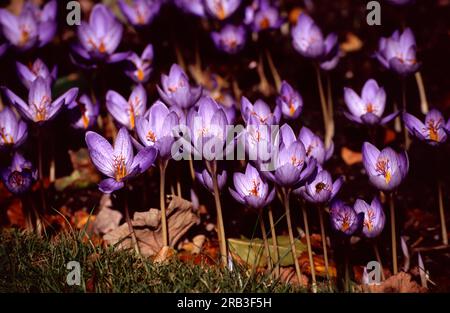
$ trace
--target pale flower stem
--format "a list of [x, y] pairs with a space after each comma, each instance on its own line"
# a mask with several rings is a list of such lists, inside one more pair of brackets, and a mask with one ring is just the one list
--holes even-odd
[[376, 242], [374, 242], [373, 245], [374, 252], [378, 263], [380, 264], [381, 270], [381, 277], [384, 282], [385, 279], [384, 271], [381, 258], [379, 251], [378, 246]]
[[261, 210], [259, 217], [259, 221], [262, 235], [264, 244], [264, 248], [267, 259], [267, 263], [268, 269], [271, 274], [273, 266], [272, 264], [272, 260], [270, 252], [269, 247], [266, 230], [263, 218], [263, 210]]
[[324, 130], [325, 146], [328, 148], [330, 144], [330, 138], [329, 119], [327, 105], [323, 86], [320, 69], [319, 65], [316, 64], [315, 68], [316, 70], [317, 83], [319, 91], [320, 100], [322, 112], [324, 128]]
[[196, 178], [195, 180], [195, 171], [194, 169], [192, 157], [188, 159], [189, 163], [189, 168], [192, 181], [195, 182]]
[[275, 228], [272, 209], [270, 205], [268, 211], [268, 212], [272, 241], [272, 247], [274, 251], [274, 255], [275, 273], [275, 277], [278, 278], [280, 274], [279, 257], [278, 245]]
[[307, 244], [310, 267], [312, 279], [312, 290], [315, 294], [317, 291], [317, 285], [315, 271], [314, 262], [312, 253], [312, 249], [310, 235], [308, 222], [307, 211], [305, 205], [302, 205], [302, 210], [305, 229]]
[[[407, 103], [406, 91], [406, 81], [404, 77], [401, 81], [402, 102], [402, 111], [405, 112], [406, 112]], [[411, 140], [410, 140], [408, 131], [405, 125], [405, 123], [403, 123], [404, 141], [404, 145], [406, 150], [409, 150], [409, 147], [411, 143]]]
[[421, 103], [420, 104], [422, 114], [427, 114], [429, 110], [429, 107], [426, 95], [425, 88], [423, 82], [422, 76], [420, 72], [419, 71], [415, 73], [415, 77], [418, 88], [420, 99]]
[[129, 212], [128, 199], [126, 199], [127, 194], [126, 190], [126, 186], [125, 185], [124, 190], [122, 193], [123, 201], [124, 205], [125, 217], [128, 227], [131, 237], [132, 245], [137, 255], [140, 255], [140, 251], [136, 235], [131, 221]]
[[269, 66], [272, 76], [274, 80], [277, 91], [279, 91], [281, 87], [281, 79], [279, 74], [274, 64], [273, 59], [269, 50], [267, 48], [265, 51]]
[[167, 161], [160, 161], [159, 167], [160, 169], [160, 201], [161, 219], [162, 233], [163, 239], [163, 243], [164, 247], [169, 245], [169, 241], [167, 225], [167, 219], [165, 201], [165, 176], [167, 164]]
[[327, 79], [327, 98], [328, 110], [328, 114], [330, 129], [328, 136], [329, 138], [324, 140], [329, 143], [327, 144], [329, 145], [334, 136], [335, 127], [334, 118], [334, 106], [332, 93], [331, 84], [331, 79], [329, 74], [327, 73], [326, 77]]
[[214, 165], [210, 167], [215, 168], [211, 171], [212, 181], [213, 179], [214, 196], [217, 214], [217, 222], [219, 242], [220, 247], [221, 263], [223, 267], [227, 267], [227, 248], [226, 239], [223, 220], [221, 204], [220, 199], [218, 183], [217, 176], [217, 172]]
[[448, 245], [448, 237], [447, 230], [445, 213], [443, 200], [442, 187], [442, 181], [438, 181], [438, 193], [439, 209], [441, 224], [442, 237], [442, 241], [444, 245]]
[[286, 215], [287, 224], [288, 228], [289, 238], [291, 249], [292, 254], [293, 256], [296, 273], [298, 281], [301, 287], [303, 284], [301, 269], [298, 261], [293, 232], [291, 219], [290, 210], [289, 200], [290, 190], [286, 190], [283, 190], [284, 198], [284, 203]]
[[328, 257], [327, 247], [326, 238], [324, 221], [323, 218], [324, 210], [321, 206], [318, 211], [319, 215], [319, 219], [321, 231], [322, 246], [323, 250], [324, 257], [325, 269], [328, 282], [329, 281], [331, 281], [330, 278], [329, 266]]
[[390, 211], [391, 229], [391, 236], [392, 252], [393, 272], [394, 275], [398, 273], [397, 260], [397, 248], [396, 235], [395, 214], [395, 206], [393, 194], [391, 193], [389, 196]]

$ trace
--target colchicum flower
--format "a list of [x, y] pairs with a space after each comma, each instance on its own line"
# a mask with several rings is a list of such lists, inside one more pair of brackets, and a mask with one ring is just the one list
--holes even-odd
[[274, 161], [275, 171], [265, 174], [266, 176], [271, 177], [271, 180], [283, 187], [296, 187], [301, 183], [307, 180], [313, 173], [315, 171], [317, 162], [315, 158], [307, 159], [305, 147], [302, 142], [296, 139], [293, 130], [288, 124], [285, 124], [280, 128], [281, 140], [278, 152], [279, 153], [274, 155]]
[[129, 23], [136, 27], [140, 27], [144, 26], [149, 25], [160, 11], [161, 4], [161, 0], [135, 0], [129, 1], [123, 0], [119, 0], [118, 3], [120, 9], [122, 13], [127, 19]]
[[240, 51], [241, 51], [245, 44], [246, 39], [245, 37], [246, 35], [244, 27], [240, 26], [236, 26], [229, 24], [224, 27], [220, 32], [212, 32], [211, 36], [216, 47], [220, 50], [225, 52], [229, 54], [235, 54]]
[[158, 157], [164, 160], [170, 159], [172, 156], [170, 151], [175, 140], [173, 132], [179, 124], [179, 118], [177, 114], [166, 107], [165, 104], [158, 100], [155, 102], [143, 116], [139, 116], [136, 121], [136, 132], [140, 140], [144, 146], [153, 146], [157, 148], [159, 152]]
[[318, 60], [322, 62], [329, 61], [336, 56], [336, 49], [338, 49], [337, 40], [337, 35], [333, 33], [330, 34], [324, 39], [323, 35], [320, 29], [311, 18], [307, 14], [303, 13], [299, 16], [296, 26], [293, 28], [291, 33], [294, 47], [299, 53], [305, 57]]
[[278, 106], [280, 107], [284, 118], [290, 120], [297, 119], [301, 113], [303, 108], [303, 100], [301, 96], [297, 91], [292, 88], [290, 84], [283, 80], [280, 90], [280, 95], [278, 96], [276, 101]]
[[110, 10], [104, 4], [96, 4], [93, 9], [90, 15], [89, 22], [82, 21], [80, 26], [78, 26], [77, 31], [79, 41], [79, 45], [72, 46], [74, 51], [84, 62], [89, 62], [104, 61], [108, 63], [113, 63], [121, 61], [125, 59], [129, 56], [129, 52], [121, 53], [114, 53], [120, 43], [122, 37], [123, 27]]
[[89, 150], [90, 156], [93, 163], [100, 172], [109, 177], [100, 182], [99, 189], [105, 193], [110, 193], [124, 187], [125, 181], [146, 171], [154, 162], [158, 152], [154, 147], [146, 147], [142, 149], [134, 156], [132, 141], [129, 134], [124, 126], [119, 131], [113, 147], [105, 138], [95, 132], [89, 131], [86, 134], [86, 143]]
[[108, 110], [117, 122], [131, 130], [135, 129], [136, 118], [144, 114], [146, 109], [147, 99], [146, 91], [142, 85], [137, 85], [133, 90], [129, 97], [128, 101], [118, 93], [112, 90], [109, 90], [106, 95], [106, 106]]
[[223, 20], [227, 18], [235, 12], [240, 5], [241, 4], [241, 0], [204, 0], [204, 5], [207, 12], [212, 16], [220, 20]]
[[40, 123], [50, 120], [55, 117], [63, 105], [67, 105], [73, 102], [73, 101], [77, 96], [78, 92], [78, 88], [71, 88], [52, 102], [50, 83], [49, 78], [45, 79], [41, 77], [37, 77], [31, 84], [29, 91], [28, 104], [23, 101], [23, 100], [10, 90], [8, 88], [4, 88], [6, 96], [12, 104], [19, 110], [22, 115], [33, 122]]
[[[207, 169], [205, 168], [196, 168], [195, 172], [195, 176], [196, 178], [209, 192], [214, 193], [214, 189], [213, 182], [211, 175]], [[221, 191], [226, 184], [227, 180], [227, 173], [224, 169], [219, 166], [217, 173], [218, 189]]]
[[126, 75], [131, 78], [134, 82], [139, 83], [144, 83], [148, 81], [150, 74], [152, 70], [153, 56], [154, 58], [153, 46], [150, 44], [148, 44], [143, 51], [141, 56], [138, 56], [135, 52], [131, 53], [127, 59], [129, 62], [130, 68], [125, 71]]
[[42, 60], [36, 58], [35, 62], [31, 66], [27, 66], [21, 63], [17, 62], [16, 63], [18, 75], [24, 86], [25, 86], [29, 89], [32, 83], [37, 77], [41, 77], [45, 79], [49, 78], [52, 81], [56, 80], [57, 72], [57, 66], [54, 66], [51, 72]]
[[253, 31], [257, 32], [269, 29], [277, 29], [282, 25], [283, 21], [279, 14], [278, 8], [272, 6], [268, 0], [255, 0], [251, 5], [246, 8], [245, 13], [245, 18], [244, 22], [249, 25], [251, 25]]
[[217, 97], [213, 97], [216, 101], [221, 107], [225, 113], [227, 118], [227, 120], [230, 125], [234, 124], [236, 117], [236, 105], [235, 100], [231, 94], [227, 92], [220, 92], [219, 96]]
[[163, 74], [161, 77], [161, 87], [157, 86], [157, 89], [160, 96], [165, 103], [171, 106], [177, 106], [184, 110], [188, 109], [194, 105], [202, 95], [202, 91], [201, 87], [192, 87], [190, 86], [188, 77], [181, 68], [181, 67], [176, 64], [172, 64], [171, 68], [168, 76]]
[[33, 167], [31, 163], [25, 159], [22, 155], [15, 151], [10, 167], [4, 168], [1, 172], [1, 178], [6, 188], [12, 193], [16, 195], [22, 194], [29, 190], [37, 178], [37, 171]]
[[281, 108], [278, 106], [275, 107], [273, 113], [268, 104], [262, 100], [258, 99], [253, 105], [246, 97], [242, 97], [241, 104], [241, 110], [242, 116], [246, 124], [252, 122], [260, 124], [264, 124], [269, 125], [278, 124], [281, 118]]
[[256, 169], [252, 165], [248, 164], [244, 173], [236, 173], [233, 175], [233, 179], [235, 190], [229, 188], [230, 193], [236, 201], [249, 207], [258, 210], [266, 206], [273, 201], [275, 195], [275, 191], [274, 187], [270, 192], [268, 183], [261, 177]]
[[384, 112], [386, 101], [386, 94], [384, 88], [379, 86], [375, 80], [369, 79], [364, 85], [362, 90], [361, 97], [352, 89], [345, 87], [344, 90], [344, 100], [350, 113], [344, 112], [344, 115], [350, 120], [359, 124], [374, 125], [384, 125], [396, 117], [400, 112], [395, 112], [386, 116], [387, 117], [381, 118]]
[[3, 29], [3, 34], [12, 46], [21, 51], [24, 51], [36, 46], [41, 47], [45, 45], [52, 40], [56, 31], [56, 18], [57, 4], [56, 0], [52, 0], [45, 5], [41, 9], [30, 1], [25, 3], [19, 15], [15, 15], [5, 9], [0, 9], [0, 24]]
[[96, 123], [100, 108], [98, 102], [93, 103], [90, 98], [90, 97], [83, 93], [78, 100], [74, 100], [71, 104], [68, 105], [68, 109], [76, 109], [79, 117], [77, 119], [72, 125], [78, 129], [82, 129], [86, 130], [94, 126], [95, 122]]
[[344, 176], [340, 176], [334, 183], [331, 176], [329, 172], [320, 168], [320, 165], [318, 171], [314, 178], [306, 182], [304, 186], [294, 190], [293, 193], [302, 197], [309, 202], [314, 203], [326, 203], [332, 200], [336, 195], [340, 189], [344, 180]]
[[199, 101], [198, 108], [193, 108], [189, 113], [187, 119], [187, 125], [190, 130], [191, 141], [194, 149], [194, 153], [199, 154], [203, 158], [209, 161], [222, 158], [224, 157], [224, 153], [223, 148], [227, 138], [227, 125], [229, 125], [226, 115], [221, 107], [210, 97], [202, 97]]
[[377, 188], [384, 191], [391, 191], [400, 185], [400, 184], [407, 174], [409, 169], [409, 162], [406, 150], [401, 153], [397, 153], [389, 147], [382, 150], [381, 152], [369, 142], [365, 142], [362, 149], [363, 163], [366, 171], [369, 177], [370, 182]]
[[444, 118], [442, 114], [436, 109], [431, 109], [427, 114], [425, 118], [425, 123], [422, 122], [414, 116], [408, 113], [407, 112], [403, 113], [403, 119], [406, 127], [410, 133], [419, 139], [426, 142], [431, 145], [435, 146], [445, 142], [447, 139], [447, 132]]
[[385, 68], [390, 69], [403, 76], [416, 72], [419, 67], [416, 57], [416, 43], [413, 32], [408, 28], [401, 33], [398, 31], [394, 32], [390, 38], [380, 38], [378, 50], [375, 55], [379, 61]]
[[364, 213], [364, 219], [362, 232], [366, 238], [373, 238], [378, 236], [383, 230], [385, 223], [385, 215], [381, 204], [378, 197], [374, 197], [370, 205], [363, 200], [357, 199], [354, 204], [354, 209], [357, 214]]
[[298, 138], [303, 144], [306, 150], [307, 159], [313, 158], [317, 160], [318, 163], [322, 165], [326, 161], [331, 158], [334, 151], [334, 145], [332, 141], [330, 146], [326, 149], [324, 144], [320, 137], [314, 134], [310, 129], [306, 127], [302, 127], [299, 134]]
[[364, 218], [364, 213], [358, 213], [351, 207], [347, 205], [340, 200], [335, 199], [331, 204], [330, 213], [331, 228], [336, 232], [346, 236], [350, 236], [354, 234], [360, 230], [363, 224]]
[[27, 137], [27, 124], [18, 117], [16, 115], [9, 107], [5, 107], [0, 113], [0, 149], [2, 150], [8, 148], [16, 148], [24, 142]]

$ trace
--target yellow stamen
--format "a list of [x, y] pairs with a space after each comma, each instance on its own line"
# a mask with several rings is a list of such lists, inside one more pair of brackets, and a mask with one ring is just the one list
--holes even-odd
[[142, 81], [144, 78], [144, 73], [142, 69], [140, 67], [137, 71], [137, 77], [139, 81]]
[[[14, 141], [13, 137], [9, 134], [7, 134], [4, 127], [3, 127], [1, 128], [0, 129], [0, 136], [5, 144], [13, 144], [14, 142]], [[9, 140], [8, 138], [9, 136]]]
[[252, 189], [249, 190], [249, 195], [257, 196], [259, 195], [258, 190], [260, 185], [260, 181], [259, 181], [255, 179], [253, 179], [252, 184], [253, 184]]
[[149, 131], [146, 137], [147, 139], [148, 140], [154, 143], [155, 143], [157, 139], [155, 133], [150, 130]]
[[269, 19], [265, 16], [260, 22], [260, 28], [263, 30], [269, 28], [270, 24], [270, 23]]
[[125, 161], [124, 157], [120, 156], [119, 157], [115, 157], [114, 162], [115, 173], [115, 177], [116, 181], [120, 182], [126, 175], [127, 173], [126, 164], [125, 166]]

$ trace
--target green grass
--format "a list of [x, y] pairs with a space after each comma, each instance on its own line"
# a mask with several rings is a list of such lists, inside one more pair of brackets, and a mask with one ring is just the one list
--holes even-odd
[[[42, 237], [13, 230], [0, 230], [0, 292], [299, 292], [303, 291], [293, 286], [278, 281], [274, 283], [268, 276], [256, 274], [250, 270], [236, 265], [233, 271], [216, 267], [189, 264], [180, 262], [175, 258], [171, 261], [164, 264], [157, 264], [148, 259], [143, 259], [128, 251], [116, 251], [112, 248], [103, 248], [94, 246], [81, 240], [81, 233], [61, 234], [56, 237], [50, 238]], [[81, 268], [81, 286], [69, 286], [66, 282], [67, 274], [71, 271], [65, 267], [69, 261], [79, 261]]]

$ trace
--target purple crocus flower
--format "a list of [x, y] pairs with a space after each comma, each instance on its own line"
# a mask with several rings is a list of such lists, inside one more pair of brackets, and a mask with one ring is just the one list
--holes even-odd
[[378, 236], [382, 231], [384, 227], [385, 223], [385, 215], [381, 204], [378, 197], [374, 197], [370, 205], [361, 199], [357, 199], [354, 204], [354, 209], [356, 213], [364, 213], [364, 219], [362, 233], [368, 238], [373, 238]]
[[33, 167], [30, 161], [27, 161], [22, 155], [17, 152], [16, 151], [12, 159], [11, 165], [1, 171], [1, 178], [6, 188], [13, 194], [18, 195], [22, 194], [29, 190], [37, 178], [37, 171]]
[[147, 95], [145, 90], [143, 86], [139, 84], [133, 90], [129, 97], [128, 101], [122, 96], [118, 93], [112, 90], [109, 90], [106, 95], [106, 106], [108, 110], [117, 122], [124, 126], [126, 126], [129, 130], [133, 130], [135, 127], [136, 118], [144, 114], [146, 109], [147, 99]]
[[228, 123], [231, 125], [234, 124], [236, 117], [236, 107], [235, 100], [231, 94], [227, 92], [221, 92], [219, 96], [214, 98], [216, 101], [222, 108], [226, 115]]
[[306, 150], [307, 159], [313, 158], [316, 159], [319, 164], [322, 164], [329, 159], [330, 159], [334, 151], [334, 145], [332, 141], [331, 144], [327, 149], [320, 137], [314, 134], [310, 129], [306, 127], [302, 127], [299, 134], [298, 138], [303, 144]]
[[194, 152], [207, 160], [211, 160], [223, 158], [223, 148], [227, 138], [226, 137], [227, 125], [229, 125], [226, 115], [221, 107], [217, 103], [215, 100], [210, 97], [202, 97], [199, 101], [198, 108], [192, 108], [187, 117], [187, 125], [190, 129], [191, 141], [193, 145]]
[[351, 236], [360, 230], [363, 224], [364, 218], [364, 213], [358, 213], [351, 207], [346, 204], [340, 200], [336, 199], [331, 203], [330, 212], [330, 217], [331, 225], [332, 229], [340, 234], [347, 236]]
[[396, 117], [400, 112], [395, 112], [386, 116], [387, 117], [381, 118], [384, 112], [386, 101], [386, 94], [384, 88], [379, 86], [375, 80], [369, 79], [364, 85], [361, 95], [360, 97], [353, 89], [345, 87], [344, 90], [344, 100], [350, 113], [344, 112], [344, 115], [350, 120], [360, 124], [373, 125], [378, 125], [376, 124], [384, 125]]
[[294, 190], [293, 193], [302, 197], [309, 202], [314, 203], [325, 203], [331, 201], [336, 195], [340, 189], [344, 181], [344, 177], [340, 176], [334, 183], [331, 176], [331, 175], [328, 171], [324, 170], [318, 165], [318, 171], [312, 180], [307, 181], [304, 186]]
[[6, 51], [8, 47], [8, 44], [5, 43], [1, 43], [0, 41], [0, 56], [1, 58]]
[[31, 84], [28, 97], [28, 104], [19, 97], [13, 92], [7, 88], [4, 88], [6, 96], [12, 104], [19, 110], [22, 115], [33, 122], [40, 123], [50, 120], [55, 117], [64, 104], [69, 105], [77, 96], [78, 92], [78, 88], [72, 88], [56, 99], [52, 101], [50, 82], [49, 78], [45, 79], [41, 77], [37, 77]]
[[188, 109], [194, 105], [202, 95], [202, 89], [199, 87], [192, 87], [190, 86], [188, 77], [178, 64], [173, 64], [171, 68], [168, 76], [163, 74], [162, 73], [161, 80], [161, 87], [157, 86], [157, 89], [160, 96], [165, 103], [172, 106], [177, 106], [184, 110]]
[[152, 69], [153, 57], [154, 57], [153, 46], [150, 44], [148, 44], [143, 51], [141, 56], [139, 56], [134, 52], [130, 54], [127, 60], [130, 61], [131, 68], [125, 71], [126, 75], [130, 77], [134, 82], [139, 83], [144, 83], [148, 81]]
[[235, 190], [229, 188], [229, 190], [234, 199], [240, 203], [257, 210], [261, 209], [273, 201], [275, 194], [275, 188], [269, 189], [269, 184], [260, 175], [256, 169], [251, 164], [247, 164], [245, 173], [236, 173], [233, 175], [233, 179]]
[[123, 14], [127, 19], [129, 23], [136, 27], [141, 27], [150, 24], [158, 13], [159, 13], [161, 5], [161, 0], [133, 0], [131, 1], [119, 0], [118, 3], [120, 9]]
[[36, 46], [41, 47], [51, 41], [56, 31], [56, 17], [57, 5], [56, 0], [53, 0], [44, 5], [42, 9], [30, 2], [27, 2], [23, 7], [21, 11], [17, 16], [5, 9], [0, 9], [0, 24], [3, 29], [3, 33], [10, 44], [19, 50], [24, 51]]
[[324, 39], [323, 35], [320, 29], [311, 18], [307, 14], [303, 13], [299, 16], [296, 26], [293, 28], [291, 33], [294, 47], [299, 53], [305, 57], [319, 60], [322, 62], [329, 60], [335, 57], [337, 46], [337, 35], [333, 33], [330, 34]]
[[[213, 181], [211, 175], [207, 169], [205, 168], [199, 168], [195, 170], [195, 176], [198, 181], [209, 191], [214, 194], [214, 190]], [[220, 168], [217, 170], [217, 174], [218, 188], [221, 191], [226, 184], [227, 180], [227, 173], [223, 168], [219, 167]]]
[[424, 123], [412, 115], [407, 112], [403, 113], [403, 119], [406, 127], [410, 133], [419, 139], [426, 142], [431, 145], [435, 146], [445, 142], [447, 139], [446, 127], [444, 118], [442, 114], [436, 109], [432, 109], [426, 115]]
[[100, 172], [109, 177], [100, 182], [99, 189], [105, 193], [110, 193], [124, 187], [125, 181], [147, 170], [154, 162], [158, 152], [154, 147], [146, 147], [142, 149], [134, 156], [133, 147], [130, 136], [126, 128], [122, 127], [119, 131], [113, 147], [105, 138], [95, 132], [89, 131], [86, 134], [86, 143], [89, 150], [90, 156], [93, 163]]
[[56, 80], [57, 72], [57, 66], [55, 65], [51, 71], [51, 73], [49, 69], [44, 62], [40, 59], [36, 59], [34, 63], [29, 66], [23, 64], [16, 61], [16, 65], [19, 77], [23, 84], [29, 89], [32, 83], [37, 77], [41, 77], [45, 79], [49, 78], [52, 81]]
[[157, 148], [159, 152], [159, 157], [164, 160], [171, 159], [171, 149], [175, 139], [173, 133], [175, 129], [179, 124], [179, 120], [178, 115], [174, 112], [169, 110], [164, 103], [158, 100], [154, 103], [144, 115], [137, 118], [136, 123], [136, 132], [140, 140], [144, 146], [153, 146]]
[[257, 32], [269, 29], [278, 29], [283, 22], [282, 18], [280, 16], [278, 8], [272, 6], [268, 0], [259, 0], [254, 3], [250, 6], [246, 8], [245, 15], [245, 22], [251, 25], [253, 31]]
[[284, 124], [280, 129], [281, 140], [278, 153], [274, 155], [274, 164], [275, 170], [271, 173], [264, 174], [269, 177], [281, 187], [296, 187], [307, 179], [312, 175], [316, 168], [317, 161], [313, 158], [307, 160], [306, 150], [302, 142], [296, 139], [293, 130], [288, 124]]
[[252, 121], [256, 123], [269, 125], [278, 124], [281, 118], [281, 108], [278, 106], [275, 107], [273, 113], [268, 104], [262, 100], [258, 99], [253, 105], [246, 97], [242, 97], [241, 104], [241, 110], [242, 116], [244, 120], [247, 124], [251, 121], [250, 117], [253, 117]]
[[290, 120], [297, 119], [301, 113], [303, 108], [303, 100], [299, 92], [292, 88], [290, 84], [283, 80], [280, 90], [280, 95], [278, 96], [276, 101], [278, 106], [280, 107], [284, 118]]
[[5, 107], [0, 113], [0, 149], [2, 150], [8, 148], [16, 148], [24, 142], [27, 137], [28, 132], [27, 129], [27, 124], [18, 117], [16, 115], [9, 107]]
[[74, 101], [68, 105], [68, 109], [75, 109], [78, 111], [79, 117], [72, 125], [78, 129], [82, 129], [86, 130], [94, 126], [95, 122], [96, 123], [99, 112], [100, 107], [98, 102], [92, 102], [89, 96], [85, 94], [82, 94], [79, 99]]
[[246, 39], [246, 35], [244, 27], [240, 26], [236, 26], [229, 24], [224, 27], [220, 32], [212, 32], [211, 36], [216, 47], [220, 50], [225, 52], [229, 54], [235, 54], [240, 51], [241, 51], [245, 44]]
[[223, 20], [227, 18], [235, 12], [240, 5], [241, 4], [241, 0], [204, 0], [204, 5], [207, 12], [212, 16], [220, 20]]
[[75, 53], [82, 58], [84, 62], [91, 61], [105, 61], [108, 63], [113, 63], [121, 61], [125, 59], [129, 56], [129, 52], [123, 53], [114, 53], [120, 43], [122, 37], [123, 27], [110, 10], [104, 4], [96, 4], [93, 9], [89, 18], [89, 22], [82, 21], [80, 26], [77, 29], [78, 36], [80, 44], [73, 47]]
[[205, 17], [205, 11], [204, 7], [203, 0], [174, 0], [175, 4], [181, 9], [185, 12], [191, 14], [195, 15], [199, 17]]
[[395, 31], [390, 38], [380, 38], [378, 50], [375, 55], [379, 61], [385, 68], [390, 69], [403, 76], [416, 72], [419, 67], [416, 57], [416, 43], [414, 35], [410, 28], [406, 28], [402, 33]]
[[363, 162], [366, 171], [372, 184], [379, 189], [385, 191], [391, 191], [400, 185], [400, 184], [407, 174], [409, 169], [409, 160], [406, 151], [401, 153], [397, 153], [389, 147], [384, 149], [380, 152], [375, 146], [368, 142], [364, 142], [362, 150]]

